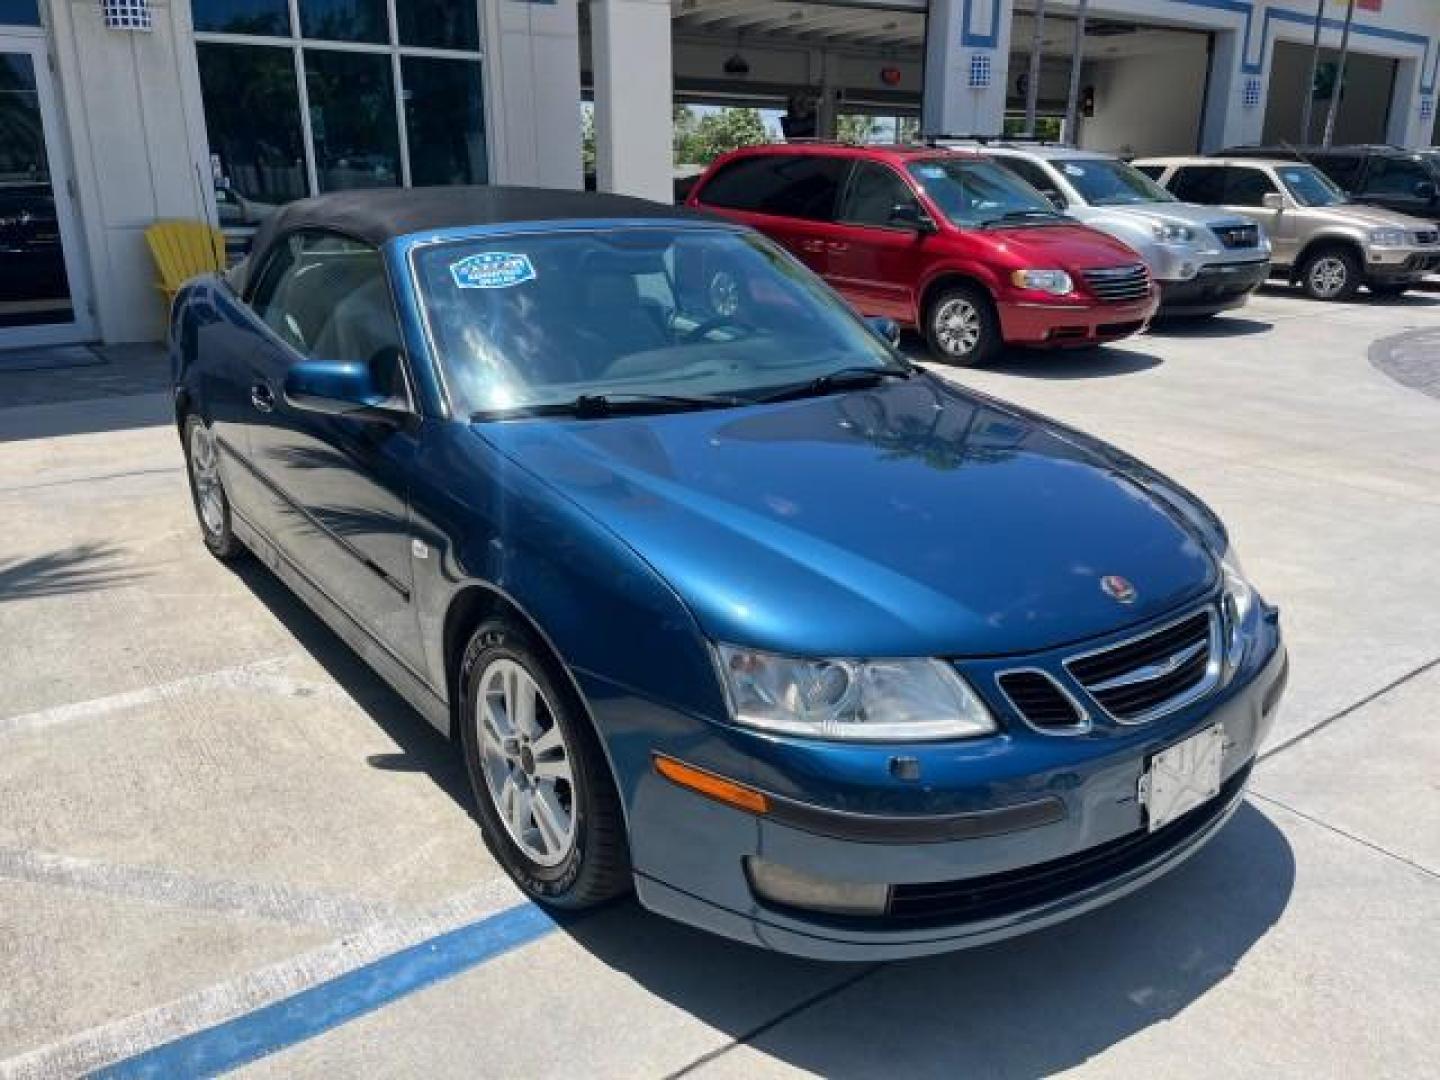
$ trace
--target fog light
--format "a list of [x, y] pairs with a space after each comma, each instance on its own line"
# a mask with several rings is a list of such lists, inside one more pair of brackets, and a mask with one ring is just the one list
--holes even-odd
[[889, 886], [882, 884], [840, 882], [813, 876], [783, 865], [754, 857], [747, 857], [744, 862], [754, 892], [762, 899], [777, 905], [831, 914], [850, 915], [883, 915], [888, 905]]

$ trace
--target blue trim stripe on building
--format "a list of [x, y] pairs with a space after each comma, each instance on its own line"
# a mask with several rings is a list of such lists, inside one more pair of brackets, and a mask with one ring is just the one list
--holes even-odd
[[218, 1025], [162, 1045], [99, 1070], [93, 1076], [109, 1080], [210, 1076], [238, 1067], [321, 1034], [358, 1017], [547, 935], [557, 927], [553, 919], [536, 905], [526, 903], [425, 941], [277, 1002]]

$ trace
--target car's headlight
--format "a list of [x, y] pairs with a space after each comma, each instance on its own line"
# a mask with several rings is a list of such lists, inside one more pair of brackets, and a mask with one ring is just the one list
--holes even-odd
[[873, 660], [797, 658], [722, 645], [715, 649], [732, 716], [737, 723], [766, 730], [827, 739], [883, 741], [962, 738], [990, 734], [996, 730], [993, 718], [977, 695], [951, 666], [934, 659], [877, 659]]
[[1024, 269], [1014, 271], [1011, 276], [1011, 281], [1016, 287], [1035, 290], [1057, 295], [1064, 295], [1073, 291], [1074, 287], [1072, 279], [1065, 271], [1056, 269]]
[[1245, 575], [1232, 548], [1221, 559], [1223, 586], [1222, 604], [1223, 608], [1224, 660], [1227, 672], [1232, 672], [1240, 666], [1248, 643], [1247, 621], [1255, 602], [1255, 591]]
[[1369, 231], [1370, 241], [1374, 246], [1383, 247], [1404, 247], [1408, 241], [1407, 233], [1404, 229], [1394, 228], [1380, 228]]
[[1182, 224], [1171, 222], [1158, 222], [1153, 225], [1153, 233], [1156, 240], [1163, 243], [1191, 243], [1195, 238], [1195, 231], [1190, 227]]

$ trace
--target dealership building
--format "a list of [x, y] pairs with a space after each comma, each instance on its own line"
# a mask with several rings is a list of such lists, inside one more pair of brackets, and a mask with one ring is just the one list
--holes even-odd
[[[994, 136], [1025, 106], [1035, 30], [1034, 0], [43, 0], [0, 0], [0, 349], [46, 344], [153, 340], [162, 334], [163, 306], [144, 233], [158, 218], [204, 219], [239, 235], [279, 204], [311, 194], [367, 186], [497, 183], [579, 187], [590, 179], [601, 189], [670, 199], [676, 168], [672, 138], [674, 106], [749, 106], [776, 117], [789, 135], [831, 136], [860, 116], [877, 131]], [[1204, 151], [1264, 140], [1299, 141], [1318, 0], [1091, 0], [1083, 38], [1082, 115], [1070, 137], [1086, 148], [1136, 155]], [[1335, 141], [1436, 144], [1435, 105], [1440, 68], [1440, 1], [1357, 0], [1344, 79], [1336, 65], [1346, 0], [1323, 0], [1321, 67], [1313, 88], [1313, 138], [1338, 87], [1343, 87]], [[1055, 122], [1064, 114], [1077, 35], [1076, 0], [1048, 0], [1040, 30], [1038, 112]]]

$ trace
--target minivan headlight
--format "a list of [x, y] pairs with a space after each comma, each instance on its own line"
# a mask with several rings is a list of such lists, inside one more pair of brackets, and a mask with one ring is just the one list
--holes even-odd
[[1222, 604], [1224, 620], [1224, 658], [1227, 671], [1234, 671], [1241, 664], [1248, 641], [1246, 624], [1255, 600], [1255, 592], [1245, 575], [1232, 548], [1221, 559], [1223, 582]]
[[1379, 247], [1402, 247], [1406, 245], [1408, 240], [1406, 230], [1398, 228], [1379, 228], [1370, 230], [1370, 240], [1373, 245]]
[[1021, 269], [1013, 272], [1011, 276], [1012, 284], [1019, 288], [1031, 289], [1057, 295], [1064, 295], [1073, 291], [1074, 287], [1072, 279], [1065, 271], [1057, 269]]
[[993, 733], [997, 728], [986, 706], [953, 667], [935, 659], [823, 659], [791, 657], [719, 644], [715, 652], [732, 717], [737, 723], [770, 731], [826, 739], [876, 741], [913, 741], [972, 737]]

